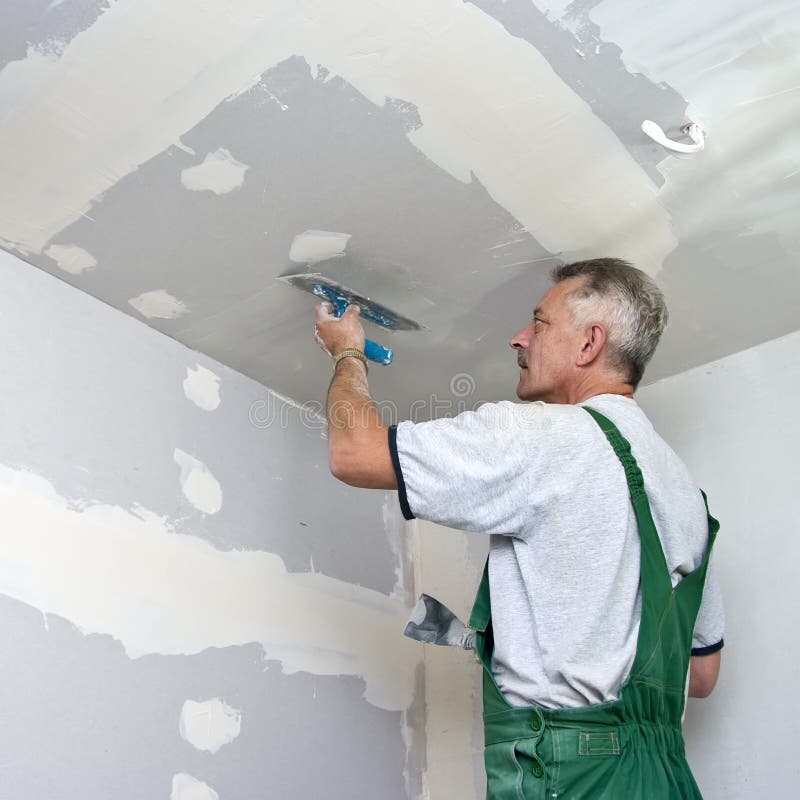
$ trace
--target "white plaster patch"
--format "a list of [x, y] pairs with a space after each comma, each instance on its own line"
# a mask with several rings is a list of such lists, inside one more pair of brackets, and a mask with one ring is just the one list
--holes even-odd
[[174, 144], [179, 149], [191, 155], [196, 155], [196, 151], [178, 139]]
[[170, 800], [219, 800], [219, 796], [217, 792], [207, 784], [186, 773], [179, 773], [173, 776]]
[[289, 256], [290, 260], [297, 263], [314, 263], [343, 255], [351, 234], [316, 230], [308, 230], [295, 237], [291, 246]]
[[215, 754], [223, 745], [228, 744], [238, 737], [241, 730], [241, 712], [216, 698], [200, 702], [192, 700], [186, 700], [182, 708], [179, 724], [180, 736], [198, 749]]
[[129, 300], [129, 304], [143, 316], [147, 318], [157, 318], [172, 319], [181, 316], [187, 312], [188, 308], [183, 302], [164, 290], [153, 290], [141, 294]]
[[97, 261], [88, 251], [76, 245], [53, 244], [45, 250], [45, 254], [55, 261], [60, 269], [71, 274], [78, 275], [87, 270], [91, 269], [97, 265]]
[[150, 654], [191, 655], [212, 647], [221, 648], [260, 642], [266, 659], [279, 661], [285, 674], [303, 671], [321, 675], [352, 675], [365, 679], [365, 700], [386, 710], [406, 710], [413, 699], [415, 672], [422, 649], [402, 635], [408, 612], [406, 605], [377, 591], [315, 573], [289, 573], [279, 555], [263, 551], [220, 551], [199, 537], [176, 533], [166, 519], [140, 507], [132, 511], [115, 506], [72, 504], [41, 477], [0, 465], [0, 507], [3, 511], [3, 543], [0, 552], [0, 593], [70, 621], [86, 634], [106, 634], [118, 639], [131, 659]]
[[187, 376], [183, 382], [185, 396], [201, 409], [210, 411], [216, 409], [220, 404], [220, 378], [212, 371], [200, 365], [193, 367], [187, 367]]
[[222, 508], [222, 490], [218, 481], [202, 462], [181, 450], [177, 448], [174, 451], [174, 461], [180, 466], [180, 482], [184, 495], [195, 508], [207, 514], [217, 513]]
[[207, 154], [204, 160], [201, 164], [181, 170], [181, 181], [185, 188], [194, 191], [208, 190], [218, 194], [224, 194], [240, 187], [244, 181], [245, 174], [249, 167], [238, 161], [226, 148], [219, 148], [215, 152]]
[[[263, 0], [240, 0], [233, 15], [225, 4], [175, 0], [169, 3], [144, 0], [113, 5], [87, 30], [74, 37], [56, 62], [33, 53], [0, 71], [0, 104], [5, 114], [0, 166], [5, 188], [0, 198], [0, 235], [37, 253], [55, 233], [90, 209], [92, 201], [125, 175], [171, 146], [226, 99], [279, 62], [297, 54], [343, 78], [378, 107], [390, 96], [416, 105], [423, 125], [407, 136], [430, 159], [462, 181], [474, 177], [549, 251], [574, 254], [612, 251], [653, 273], [676, 244], [668, 213], [658, 204], [655, 186], [612, 131], [554, 71], [538, 51], [473, 4], [457, 0], [410, 0], [390, 4], [367, 0], [350, 0], [346, 15], [338, 4], [316, 0], [273, 0], [265, 16]], [[140, 48], [141, 30], [148, 30], [148, 57], [160, 76], [155, 82], [148, 70], [131, 70], [129, 54]], [[44, 196], [38, 189], [46, 182], [53, 189]]]

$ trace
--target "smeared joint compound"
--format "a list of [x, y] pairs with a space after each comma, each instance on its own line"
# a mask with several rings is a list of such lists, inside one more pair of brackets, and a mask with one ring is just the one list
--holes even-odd
[[45, 254], [55, 261], [60, 269], [71, 274], [78, 275], [87, 270], [91, 269], [97, 265], [96, 259], [86, 250], [76, 245], [70, 245], [54, 244], [47, 248]]
[[187, 367], [187, 376], [183, 383], [184, 392], [187, 398], [200, 408], [208, 411], [215, 410], [220, 404], [220, 378], [210, 370], [197, 364], [195, 368]]
[[154, 290], [143, 293], [136, 297], [129, 299], [128, 303], [142, 315], [147, 318], [158, 318], [171, 319], [179, 317], [188, 311], [188, 307], [181, 301], [164, 290]]
[[[462, 181], [476, 180], [550, 252], [601, 252], [609, 248], [653, 273], [676, 245], [668, 213], [658, 204], [655, 187], [618, 138], [558, 76], [542, 54], [475, 5], [458, 0], [407, 0], [397, 3], [351, 0], [344, 15], [339, 4], [307, 0], [272, 0], [266, 25], [263, 0], [240, 0], [233, 15], [226, 3], [167, 2], [114, 3], [92, 27], [75, 37], [55, 62], [34, 53], [0, 71], [0, 106], [4, 111], [4, 146], [0, 156], [0, 173], [9, 179], [0, 195], [0, 235], [35, 253], [113, 184], [168, 148], [211, 113], [225, 99], [295, 53], [339, 76], [379, 108], [389, 96], [415, 104], [422, 126], [406, 135], [428, 159]], [[159, 80], [131, 69], [129, 54], [140, 46], [141, 30], [148, 30], [148, 51], [159, 66]], [[76, 122], [86, 119], [94, 123], [75, 136]], [[186, 20], [192, 18], [192, 35], [186, 35]], [[53, 191], [39, 191], [45, 182]]]
[[170, 800], [219, 800], [219, 796], [217, 792], [205, 783], [186, 773], [179, 773], [173, 776]]
[[207, 514], [217, 513], [222, 508], [222, 490], [219, 483], [203, 463], [180, 449], [176, 448], [174, 452], [174, 461], [180, 466], [180, 482], [184, 495], [195, 508]]
[[179, 730], [181, 737], [198, 749], [215, 754], [222, 746], [231, 742], [238, 737], [241, 729], [241, 712], [230, 707], [216, 697], [215, 699], [199, 702], [188, 699], [184, 704], [180, 715]]
[[120, 641], [130, 659], [150, 655], [193, 655], [206, 649], [261, 644], [265, 659], [280, 662], [284, 674], [306, 672], [318, 675], [351, 675], [365, 680], [365, 700], [386, 710], [405, 710], [411, 703], [422, 649], [402, 635], [408, 612], [404, 603], [376, 591], [317, 573], [289, 573], [279, 555], [263, 551], [219, 550], [200, 537], [176, 533], [166, 518], [140, 507], [130, 509], [64, 499], [48, 481], [30, 472], [0, 466], [0, 507], [4, 509], [3, 544], [0, 553], [0, 592], [46, 613], [64, 617], [86, 634], [106, 634]]
[[343, 255], [351, 234], [316, 230], [308, 230], [295, 237], [291, 246], [289, 256], [290, 260], [297, 263], [314, 263]]
[[217, 194], [225, 194], [238, 188], [243, 184], [245, 173], [250, 167], [240, 162], [225, 148], [219, 148], [215, 152], [207, 154], [204, 160], [201, 164], [181, 170], [181, 181], [185, 188], [195, 191], [209, 190]]

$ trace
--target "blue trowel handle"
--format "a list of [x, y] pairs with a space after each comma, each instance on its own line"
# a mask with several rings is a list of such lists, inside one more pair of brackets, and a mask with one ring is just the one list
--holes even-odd
[[[365, 340], [364, 353], [368, 359], [377, 363], [388, 365], [392, 363], [394, 354], [392, 350], [381, 345], [371, 340]], [[334, 315], [338, 318], [342, 316], [346, 310], [349, 304], [346, 300], [340, 297], [331, 298], [334, 309]]]
[[364, 351], [365, 355], [368, 359], [381, 364], [387, 365], [392, 363], [393, 357], [393, 351], [371, 340], [367, 339], [365, 342]]

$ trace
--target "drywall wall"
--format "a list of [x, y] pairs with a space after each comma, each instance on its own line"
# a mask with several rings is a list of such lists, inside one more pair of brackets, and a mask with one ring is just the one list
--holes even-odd
[[[220, 364], [215, 363], [6, 253], [0, 253], [0, 337], [2, 341], [3, 412], [0, 416], [0, 616], [5, 644], [0, 666], [0, 762], [3, 798], [164, 798], [202, 800], [262, 797], [403, 798], [417, 795], [419, 769], [408, 760], [420, 649], [403, 637], [410, 578], [400, 516], [392, 494], [351, 490], [330, 477], [322, 420]], [[330, 369], [322, 354], [318, 369]]]
[[[661, 434], [685, 460], [696, 480], [708, 493], [712, 512], [722, 523], [714, 560], [725, 597], [727, 621], [721, 678], [710, 699], [689, 699], [685, 720], [686, 752], [706, 800], [743, 800], [757, 796], [793, 797], [800, 775], [800, 767], [793, 755], [793, 743], [800, 730], [792, 699], [800, 661], [795, 630], [799, 600], [796, 576], [798, 519], [793, 501], [797, 480], [796, 454], [800, 448], [800, 422], [796, 409], [800, 383], [800, 331], [656, 383], [637, 392], [637, 399]], [[447, 785], [457, 785], [459, 799], [478, 800], [484, 796], [480, 702], [480, 667], [470, 654], [456, 648], [425, 646], [427, 760], [426, 785], [433, 788], [431, 797], [447, 797]], [[486, 537], [452, 530], [426, 522], [415, 521], [420, 563], [416, 566], [418, 589], [437, 597], [466, 621], [486, 555]]]
[[[461, 800], [478, 800], [485, 797], [486, 780], [483, 765], [483, 748], [481, 670], [473, 652], [453, 647], [424, 645], [424, 693], [425, 723], [423, 789], [431, 800], [454, 798]], [[415, 585], [423, 592], [439, 599], [463, 621], [467, 623], [488, 550], [488, 537], [454, 530], [427, 521], [415, 520], [409, 523], [415, 542]]]
[[796, 634], [799, 599], [796, 565], [800, 556], [796, 502], [800, 429], [797, 406], [800, 387], [800, 331], [645, 387], [637, 397], [656, 427], [686, 461], [696, 481], [708, 492], [711, 511], [722, 522], [714, 556], [726, 603], [726, 641], [718, 687], [709, 699], [689, 701], [685, 724], [688, 754], [706, 800], [743, 800], [755, 797], [794, 797], [800, 774], [793, 744], [800, 734], [794, 690], [800, 676], [800, 648]]

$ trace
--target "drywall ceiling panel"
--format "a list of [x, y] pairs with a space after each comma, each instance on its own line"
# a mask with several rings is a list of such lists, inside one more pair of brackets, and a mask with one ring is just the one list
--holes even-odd
[[[625, 256], [654, 276], [666, 290], [673, 320], [646, 379], [650, 381], [798, 329], [800, 165], [800, 8], [793, 2], [642, 3], [631, 0], [474, 0], [323, 3], [301, 0], [189, 3], [13, 3], [0, 10], [0, 245], [165, 333], [302, 402], [322, 400], [330, 372], [312, 337], [313, 299], [275, 280], [288, 271], [320, 271], [424, 324], [421, 332], [368, 334], [396, 349], [396, 365], [371, 370], [374, 393], [387, 401], [386, 418], [434, 416], [514, 394], [515, 364], [506, 339], [526, 321], [552, 266], [564, 260], [602, 255]], [[649, 117], [676, 139], [685, 120], [697, 121], [707, 134], [706, 150], [689, 156], [671, 153], [642, 134], [641, 122]]]

